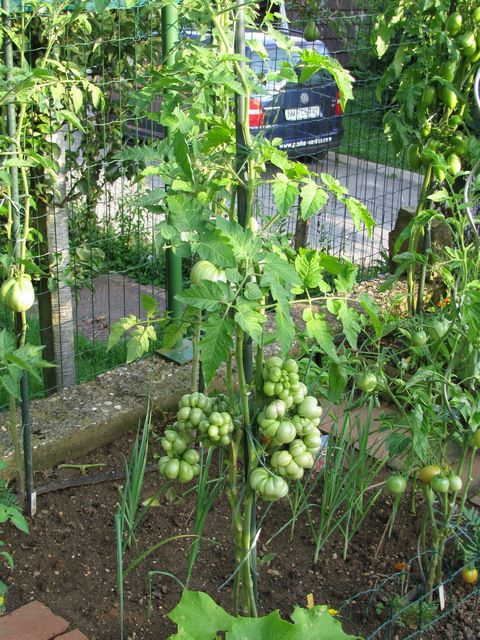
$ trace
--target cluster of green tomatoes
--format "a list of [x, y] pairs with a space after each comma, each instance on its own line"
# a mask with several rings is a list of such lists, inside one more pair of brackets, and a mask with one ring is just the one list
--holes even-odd
[[[408, 160], [411, 168], [416, 171], [422, 165], [427, 168], [431, 161], [430, 151], [441, 155], [445, 160], [445, 166], [436, 163], [432, 166], [435, 177], [441, 183], [446, 177], [446, 170], [452, 177], [462, 172], [462, 160], [468, 150], [468, 136], [461, 132], [462, 118], [456, 111], [462, 106], [464, 99], [452, 85], [458, 78], [462, 78], [468, 68], [480, 60], [480, 7], [476, 7], [470, 15], [463, 15], [458, 11], [451, 12], [445, 19], [442, 36], [447, 43], [449, 51], [445, 59], [435, 71], [435, 78], [424, 87], [417, 110], [422, 142], [413, 143], [408, 150]], [[444, 106], [449, 118], [442, 117], [442, 123], [446, 123], [446, 127], [435, 126], [434, 119], [438, 103]]]
[[197, 440], [207, 448], [214, 445], [227, 447], [231, 441], [231, 434], [234, 429], [234, 421], [228, 410], [228, 404], [222, 395], [212, 399], [200, 392], [183, 395], [179, 403], [176, 420], [172, 426], [166, 430], [161, 440], [161, 445], [166, 454], [160, 458], [159, 465], [160, 474], [171, 480], [177, 480], [183, 483], [187, 483], [200, 473], [199, 454], [194, 447]]
[[250, 476], [250, 486], [263, 498], [270, 501], [284, 497], [288, 494], [288, 479], [298, 480], [302, 478], [306, 470], [313, 467], [322, 441], [319, 427], [322, 410], [315, 398], [307, 395], [307, 388], [299, 379], [297, 362], [292, 359], [283, 360], [278, 357], [271, 357], [265, 363], [262, 373], [264, 383], [263, 390], [269, 401], [257, 417], [257, 421], [262, 439], [269, 457], [269, 467], [262, 465], [253, 470]]

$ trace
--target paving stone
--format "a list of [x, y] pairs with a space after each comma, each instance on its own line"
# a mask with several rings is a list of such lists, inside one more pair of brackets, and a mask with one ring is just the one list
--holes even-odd
[[9, 614], [0, 618], [0, 640], [52, 640], [67, 631], [70, 625], [66, 620], [52, 613], [50, 609], [38, 601], [33, 601]]
[[57, 640], [88, 640], [88, 638], [81, 632], [77, 629], [74, 630], [69, 632], [63, 635], [57, 637]]

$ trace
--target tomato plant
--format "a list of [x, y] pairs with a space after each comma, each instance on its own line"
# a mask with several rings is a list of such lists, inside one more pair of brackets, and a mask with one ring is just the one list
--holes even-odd
[[356, 379], [356, 384], [359, 389], [367, 393], [371, 393], [376, 389], [378, 382], [377, 378], [374, 373], [370, 371], [360, 375]]
[[475, 584], [478, 580], [478, 570], [474, 567], [467, 567], [461, 570], [461, 576], [463, 580], [466, 584], [472, 585]]

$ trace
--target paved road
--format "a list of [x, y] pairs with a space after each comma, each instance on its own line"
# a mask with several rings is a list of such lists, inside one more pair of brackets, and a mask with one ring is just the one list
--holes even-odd
[[[329, 153], [323, 161], [308, 165], [310, 169], [318, 173], [325, 171], [333, 175], [348, 188], [349, 193], [365, 203], [377, 223], [371, 240], [364, 230], [356, 231], [352, 222], [348, 211], [344, 205], [332, 198], [323, 210], [311, 221], [308, 237], [310, 247], [328, 250], [337, 255], [342, 255], [365, 265], [373, 264], [380, 256], [380, 251], [388, 246], [388, 234], [395, 224], [397, 214], [400, 207], [416, 203], [420, 191], [421, 176], [408, 171], [404, 171], [339, 154]], [[271, 187], [265, 184], [259, 196], [261, 208], [270, 215], [273, 213]], [[293, 231], [295, 224], [294, 219], [288, 229]]]

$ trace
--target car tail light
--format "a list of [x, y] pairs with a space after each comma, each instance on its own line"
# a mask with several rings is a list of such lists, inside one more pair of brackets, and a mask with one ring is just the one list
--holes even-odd
[[337, 92], [337, 97], [335, 111], [335, 116], [341, 116], [343, 112], [342, 110], [340, 98], [340, 92]]
[[264, 121], [264, 113], [260, 98], [251, 98], [249, 102], [249, 123], [250, 127], [259, 127], [263, 125]]

